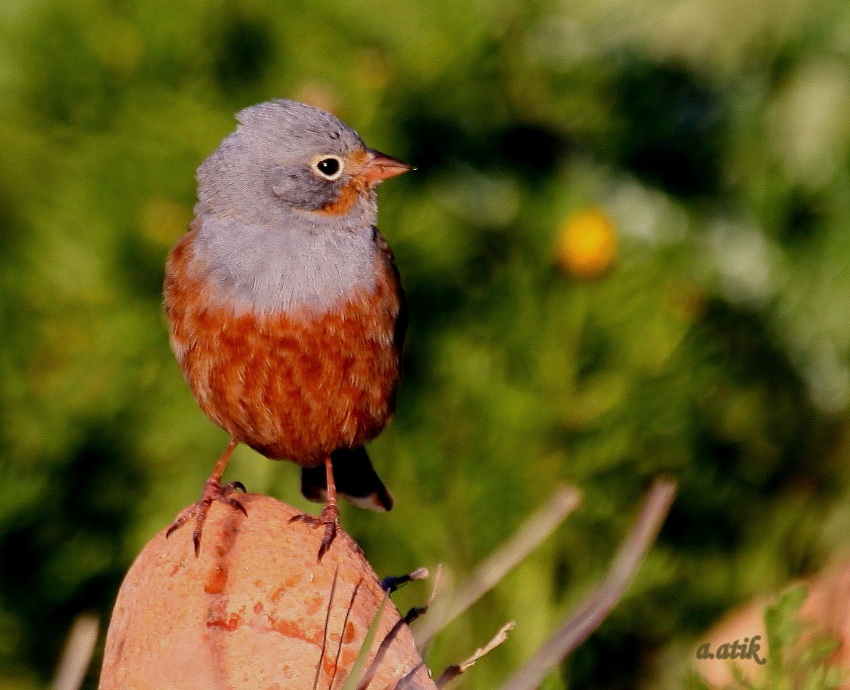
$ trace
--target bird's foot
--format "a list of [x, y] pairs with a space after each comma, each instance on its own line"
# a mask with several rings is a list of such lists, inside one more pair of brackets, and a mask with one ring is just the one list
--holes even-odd
[[290, 523], [295, 522], [302, 522], [314, 528], [324, 526], [324, 533], [318, 554], [318, 561], [320, 562], [331, 546], [336, 537], [339, 526], [339, 510], [335, 501], [326, 503], [319, 517], [317, 517], [307, 514], [299, 514], [290, 519]]
[[172, 524], [166, 532], [166, 539], [170, 536], [184, 524], [194, 518], [195, 526], [192, 537], [196, 557], [199, 556], [203, 526], [213, 501], [220, 501], [243, 513], [247, 518], [247, 512], [242, 503], [230, 495], [237, 491], [246, 492], [245, 486], [240, 482], [232, 482], [223, 486], [214, 478], [210, 478], [206, 483], [200, 500], [185, 510]]

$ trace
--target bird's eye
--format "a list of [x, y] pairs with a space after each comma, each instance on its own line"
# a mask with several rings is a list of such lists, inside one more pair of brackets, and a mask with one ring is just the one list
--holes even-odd
[[322, 156], [315, 164], [316, 170], [325, 178], [332, 181], [337, 179], [342, 174], [343, 164], [341, 159], [336, 156]]

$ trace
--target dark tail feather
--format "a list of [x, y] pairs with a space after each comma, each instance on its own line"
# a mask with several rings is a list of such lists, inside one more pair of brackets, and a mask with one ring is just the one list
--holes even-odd
[[[374, 469], [364, 447], [360, 447], [352, 449], [338, 449], [331, 454], [331, 458], [335, 482], [338, 495], [359, 507], [379, 511], [389, 511], [393, 506], [393, 499]], [[324, 463], [313, 467], [302, 467], [301, 478], [301, 492], [309, 500], [323, 503], [326, 499], [327, 486]]]

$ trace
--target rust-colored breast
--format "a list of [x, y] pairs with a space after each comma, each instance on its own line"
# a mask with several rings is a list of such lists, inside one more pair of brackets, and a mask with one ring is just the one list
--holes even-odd
[[233, 312], [216, 299], [199, 263], [193, 259], [192, 244], [195, 232], [191, 230], [173, 249], [168, 262], [165, 285], [165, 307], [171, 326], [171, 342], [184, 376], [205, 414], [236, 438], [273, 459], [288, 459], [303, 465], [315, 465], [326, 454], [340, 447], [355, 447], [376, 436], [391, 416], [400, 374], [399, 352], [393, 336], [400, 306], [399, 286], [390, 265], [377, 261], [378, 278], [372, 291], [358, 290], [351, 298], [322, 314], [306, 308], [293, 313], [260, 315], [252, 312]]

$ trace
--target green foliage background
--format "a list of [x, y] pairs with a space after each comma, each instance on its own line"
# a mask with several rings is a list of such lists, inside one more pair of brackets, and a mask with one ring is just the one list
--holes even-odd
[[[850, 358], [850, 5], [839, 0], [560, 0], [293, 1], [253, 0], [5, 0], [0, 7], [0, 641], [0, 688], [46, 688], [70, 623], [79, 612], [94, 611], [106, 621], [122, 575], [144, 543], [196, 497], [226, 439], [197, 409], [169, 352], [159, 299], [165, 254], [191, 220], [195, 168], [234, 126], [233, 112], [255, 102], [285, 95], [331, 107], [374, 147], [415, 163], [420, 169], [381, 188], [381, 228], [394, 247], [411, 305], [406, 377], [394, 423], [372, 447], [373, 459], [398, 501], [386, 517], [345, 508], [343, 520], [383, 576], [441, 562], [459, 578], [508, 536], [562, 479], [584, 490], [585, 506], [489, 596], [440, 636], [428, 660], [436, 672], [485, 641], [508, 618], [518, 622], [509, 642], [475, 667], [465, 687], [493, 687], [526, 659], [603, 570], [652, 476], [673, 475], [682, 487], [669, 520], [631, 592], [597, 634], [547, 682], [546, 688], [678, 688], [700, 632], [730, 606], [815, 568], [846, 543], [850, 525], [847, 442]], [[556, 239], [571, 212], [591, 205], [612, 217], [620, 243], [618, 261], [605, 276], [588, 282], [556, 269]], [[227, 475], [301, 507], [295, 468], [240, 449]]]

